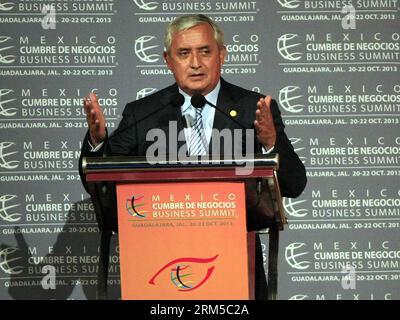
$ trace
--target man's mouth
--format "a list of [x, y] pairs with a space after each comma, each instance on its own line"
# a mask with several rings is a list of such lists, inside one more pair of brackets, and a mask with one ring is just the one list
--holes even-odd
[[192, 79], [198, 79], [203, 77], [205, 75], [202, 73], [198, 73], [200, 74], [191, 74], [190, 77]]

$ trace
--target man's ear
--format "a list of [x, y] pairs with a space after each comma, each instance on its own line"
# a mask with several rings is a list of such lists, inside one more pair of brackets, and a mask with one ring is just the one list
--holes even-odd
[[222, 47], [221, 47], [219, 52], [220, 60], [221, 65], [223, 65], [225, 60], [225, 56], [227, 52], [226, 47], [224, 46]]
[[171, 71], [170, 62], [170, 58], [167, 52], [165, 50], [163, 53], [164, 60], [169, 70], [170, 69]]

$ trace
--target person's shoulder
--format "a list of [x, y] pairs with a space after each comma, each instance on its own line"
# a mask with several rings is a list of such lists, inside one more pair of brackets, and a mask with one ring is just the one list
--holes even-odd
[[260, 98], [265, 96], [259, 93], [245, 88], [229, 82], [221, 78], [221, 83], [223, 90], [225, 90], [230, 93], [230, 94], [235, 100], [248, 99], [254, 99], [258, 100]]
[[[256, 109], [256, 104], [260, 98], [264, 98], [267, 96], [261, 93], [244, 88], [228, 82], [221, 78], [221, 84], [224, 91], [228, 92], [232, 99], [237, 102], [239, 106], [244, 106], [242, 107], [248, 108], [248, 106], [252, 106]], [[277, 101], [272, 97], [271, 105], [271, 109], [274, 115], [280, 115], [279, 107]]]

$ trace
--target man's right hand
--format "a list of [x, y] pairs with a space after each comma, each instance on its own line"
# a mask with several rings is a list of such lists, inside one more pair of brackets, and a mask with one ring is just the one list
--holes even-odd
[[97, 96], [93, 93], [91, 93], [84, 98], [84, 108], [86, 115], [87, 122], [89, 127], [90, 140], [94, 147], [101, 143], [106, 137], [106, 129], [105, 120], [101, 106], [99, 105]]

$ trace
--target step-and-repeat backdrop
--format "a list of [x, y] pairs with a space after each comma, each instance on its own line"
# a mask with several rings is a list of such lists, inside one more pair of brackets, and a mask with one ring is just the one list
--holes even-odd
[[[281, 234], [278, 299], [400, 299], [400, 160], [399, 5], [398, 0], [327, 0], [273, 0], [269, 1], [231, 0], [125, 0], [31, 0], [0, 0], [0, 299], [94, 299], [99, 248], [98, 230], [92, 205], [80, 182], [77, 167], [80, 145], [87, 128], [82, 108], [82, 97], [92, 90], [98, 94], [111, 131], [118, 125], [124, 105], [173, 83], [173, 78], [163, 62], [163, 29], [178, 15], [203, 12], [222, 26], [228, 51], [223, 72], [224, 79], [252, 90], [272, 95], [280, 104], [288, 135], [307, 169], [308, 185], [302, 196], [296, 199], [285, 199], [284, 204], [289, 223]], [[118, 239], [114, 235], [110, 258], [109, 298], [118, 300], [120, 293]], [[263, 247], [266, 259], [268, 239], [264, 236]]]

